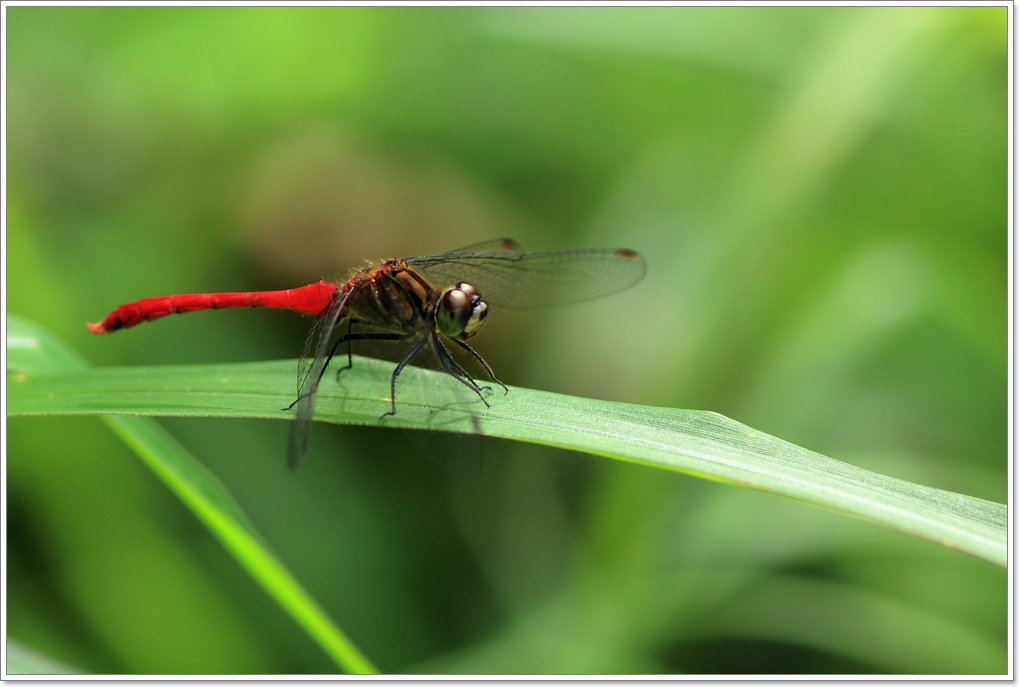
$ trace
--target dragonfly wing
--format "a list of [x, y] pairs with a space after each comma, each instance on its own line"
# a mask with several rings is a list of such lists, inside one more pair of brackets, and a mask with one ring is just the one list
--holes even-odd
[[440, 258], [444, 255], [448, 254], [463, 253], [503, 253], [508, 252], [521, 253], [525, 252], [518, 242], [513, 239], [507, 238], [503, 238], [476, 243], [449, 251], [443, 254], [432, 256], [426, 256], [432, 258]]
[[463, 281], [475, 286], [487, 302], [493, 305], [511, 308], [543, 307], [573, 303], [599, 298], [628, 288], [639, 282], [647, 271], [645, 261], [637, 252], [627, 249], [584, 249], [576, 250], [524, 253], [507, 250], [500, 252], [453, 252], [407, 259], [409, 265], [421, 270], [438, 289]]
[[314, 404], [319, 384], [331, 357], [333, 334], [337, 325], [346, 315], [346, 304], [353, 290], [347, 289], [330, 305], [325, 314], [320, 317], [309, 333], [302, 356], [298, 364], [298, 381], [297, 385], [298, 397], [295, 408], [295, 418], [292, 424], [288, 444], [288, 465], [292, 470], [297, 467], [307, 450], [309, 436], [313, 419]]

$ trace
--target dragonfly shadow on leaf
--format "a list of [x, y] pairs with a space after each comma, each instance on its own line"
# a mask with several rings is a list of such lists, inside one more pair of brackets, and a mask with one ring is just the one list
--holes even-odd
[[416, 445], [431, 460], [452, 476], [468, 482], [476, 481], [481, 475], [484, 459], [481, 430], [481, 422], [477, 415], [468, 415], [473, 431], [465, 432], [459, 428], [451, 431], [440, 429], [445, 425], [463, 425], [463, 415], [450, 419], [440, 419], [432, 425], [434, 429], [418, 430], [405, 429], [401, 432]]

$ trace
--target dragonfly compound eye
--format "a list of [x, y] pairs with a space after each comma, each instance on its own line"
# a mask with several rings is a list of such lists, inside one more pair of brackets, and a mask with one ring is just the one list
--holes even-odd
[[449, 336], [465, 339], [472, 337], [481, 327], [487, 315], [487, 305], [483, 300], [475, 287], [466, 283], [461, 283], [447, 289], [442, 294], [436, 310], [436, 319], [440, 331]]

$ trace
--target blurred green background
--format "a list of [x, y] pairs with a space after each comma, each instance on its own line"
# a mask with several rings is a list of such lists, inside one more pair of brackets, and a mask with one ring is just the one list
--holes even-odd
[[[808, 448], [885, 474], [1001, 502], [1007, 499], [1007, 8], [7, 8], [7, 304], [10, 312], [36, 319], [98, 366], [215, 363], [298, 357], [309, 322], [290, 313], [235, 310], [176, 317], [107, 337], [93, 337], [83, 327], [122, 302], [175, 292], [284, 288], [343, 274], [366, 259], [431, 253], [490, 238], [513, 236], [530, 250], [626, 245], [647, 256], [649, 276], [625, 295], [562, 310], [498, 313], [475, 342], [502, 379], [511, 384], [634, 403], [714, 410]], [[296, 474], [284, 469], [285, 422], [166, 418], [161, 421], [222, 479], [285, 563], [370, 658], [385, 671], [411, 673], [1001, 673], [1007, 671], [1007, 572], [937, 546], [778, 497], [542, 447], [487, 440], [485, 472], [473, 483], [449, 477], [399, 432], [317, 425], [308, 459]], [[8, 421], [7, 635], [64, 662], [99, 673], [326, 673], [335, 667], [98, 419], [52, 417]]]

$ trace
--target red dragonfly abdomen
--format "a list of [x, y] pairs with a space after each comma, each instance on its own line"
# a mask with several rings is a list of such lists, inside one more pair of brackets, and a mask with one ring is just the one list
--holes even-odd
[[331, 304], [337, 293], [337, 284], [320, 281], [306, 286], [287, 290], [254, 292], [231, 292], [196, 294], [181, 294], [143, 299], [120, 306], [111, 312], [98, 324], [86, 323], [89, 330], [96, 334], [108, 333], [172, 314], [191, 312], [198, 310], [247, 307], [284, 309], [306, 314], [319, 315]]

